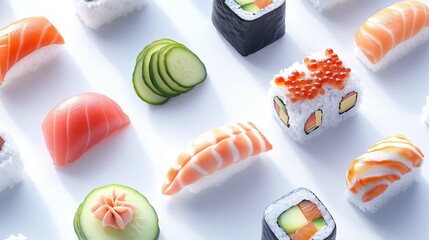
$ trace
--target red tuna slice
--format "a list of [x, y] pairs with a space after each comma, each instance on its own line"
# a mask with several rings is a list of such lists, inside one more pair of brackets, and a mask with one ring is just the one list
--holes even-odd
[[82, 93], [69, 98], [63, 101], [48, 113], [42, 125], [46, 145], [53, 160], [54, 166], [63, 166], [74, 162], [82, 156], [85, 152], [108, 136], [130, 124], [129, 117], [124, 113], [119, 105], [107, 96], [96, 93]]

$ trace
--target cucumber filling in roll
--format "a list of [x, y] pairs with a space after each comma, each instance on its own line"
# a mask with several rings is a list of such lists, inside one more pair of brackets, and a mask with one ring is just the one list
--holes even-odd
[[289, 121], [289, 116], [285, 105], [281, 99], [277, 96], [275, 96], [274, 99], [274, 107], [278, 115], [284, 124], [288, 127], [290, 126]]

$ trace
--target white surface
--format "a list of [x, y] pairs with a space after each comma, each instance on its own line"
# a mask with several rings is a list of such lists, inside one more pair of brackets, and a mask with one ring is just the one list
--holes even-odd
[[[353, 37], [356, 30], [365, 19], [380, 9], [397, 1], [351, 0], [323, 13], [319, 13], [308, 1], [289, 0], [287, 4], [286, 21], [287, 33], [283, 38], [260, 51], [247, 57], [242, 57], [220, 36], [211, 23], [212, 0], [154, 0], [145, 8], [95, 31], [86, 27], [74, 14], [71, 1], [61, 0], [2, 0], [0, 4], [0, 25], [5, 25], [20, 18], [35, 15], [46, 15], [62, 33], [66, 42], [65, 50], [52, 63], [0, 90], [0, 123], [11, 131], [22, 152], [26, 169], [25, 181], [14, 190], [0, 193], [0, 239], [21, 232], [29, 238], [39, 240], [76, 239], [72, 222], [76, 208], [91, 189], [109, 183], [119, 183], [132, 186], [147, 196], [159, 215], [161, 232], [160, 239], [260, 239], [262, 215], [265, 207], [286, 193], [298, 187], [307, 187], [318, 196], [332, 214], [337, 224], [337, 239], [426, 239], [429, 195], [429, 168], [423, 164], [422, 181], [391, 201], [375, 214], [364, 214], [345, 200], [345, 174], [352, 160], [368, 149], [373, 143], [395, 133], [403, 133], [429, 154], [428, 136], [429, 130], [420, 118], [425, 99], [429, 92], [428, 69], [429, 43], [424, 44], [408, 55], [377, 74], [367, 70], [353, 55]], [[302, 144], [294, 143], [277, 125], [264, 101], [272, 77], [281, 69], [313, 52], [332, 46], [360, 75], [364, 86], [365, 98], [359, 113], [338, 126]], [[160, 191], [167, 169], [188, 141], [206, 130], [239, 120], [251, 120], [262, 130], [273, 145], [273, 150], [262, 156], [260, 160], [219, 188], [209, 189], [194, 195], [161, 196]], [[41, 124], [47, 112], [61, 100], [84, 91], [96, 91], [107, 95], [116, 100], [130, 117], [133, 125], [97, 145], [73, 165], [60, 169], [55, 169], [44, 144]], [[165, 36], [183, 43], [199, 55], [206, 65], [208, 72], [208, 80], [190, 92], [172, 99], [163, 106], [149, 106], [137, 97], [132, 87], [131, 76], [137, 54], [147, 44]]]

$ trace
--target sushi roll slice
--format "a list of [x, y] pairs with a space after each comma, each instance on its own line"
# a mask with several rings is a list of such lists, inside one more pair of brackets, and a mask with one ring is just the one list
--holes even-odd
[[79, 240], [95, 239], [104, 240], [153, 240], [158, 239], [159, 233], [158, 217], [156, 211], [146, 198], [138, 191], [128, 186], [116, 184], [111, 184], [93, 189], [79, 206], [75, 214], [74, 221], [74, 230]]
[[380, 207], [385, 204], [388, 200], [406, 189], [419, 179], [424, 156], [420, 149], [404, 136], [399, 134], [386, 138], [376, 143], [365, 153], [354, 160], [351, 164], [346, 176], [346, 194], [349, 201], [354, 204], [363, 211], [375, 212]]
[[313, 192], [304, 188], [299, 188], [287, 194], [266, 208], [264, 214], [262, 225], [262, 240], [286, 240], [290, 239], [295, 240], [334, 240], [336, 237], [336, 225], [334, 219], [326, 208]]
[[245, 169], [256, 160], [255, 156], [272, 149], [272, 146], [264, 136], [253, 123], [249, 122], [238, 123], [219, 127], [206, 132], [196, 138], [192, 141], [181, 151], [172, 167], [168, 171], [166, 179], [162, 187], [162, 193], [165, 195], [173, 195], [186, 188], [192, 192], [198, 192], [203, 189], [213, 186], [219, 186], [233, 175]]
[[285, 0], [213, 0], [212, 22], [216, 28], [223, 36], [241, 55], [246, 56], [255, 52], [261, 49], [279, 39], [285, 34]]
[[347, 0], [310, 0], [313, 5], [320, 11], [326, 10], [331, 8], [338, 4], [345, 2]]
[[18, 147], [15, 143], [12, 137], [9, 133], [4, 130], [0, 129], [0, 193], [6, 189], [10, 189], [14, 187], [18, 184], [23, 180], [24, 172], [24, 167], [23, 163]]
[[422, 2], [411, 0], [396, 3], [376, 13], [363, 23], [355, 35], [355, 45], [356, 43], [355, 53], [360, 60], [370, 69], [374, 71], [380, 70], [405, 55], [417, 46], [426, 41], [429, 37], [429, 7]]
[[34, 71], [42, 65], [53, 59], [59, 52], [60, 46], [64, 44], [64, 39], [50, 21], [44, 17], [37, 16], [23, 19], [10, 24], [0, 29], [0, 87], [4, 83], [16, 78], [20, 77], [30, 72]]
[[335, 126], [340, 122], [356, 113], [361, 100], [361, 88], [359, 79], [356, 75], [339, 57], [331, 48], [325, 51], [314, 54], [304, 59], [304, 63], [301, 64], [297, 62], [290, 67], [281, 71], [270, 83], [269, 98], [273, 116], [282, 128], [295, 141], [302, 142], [319, 134], [327, 128], [331, 126]]
[[4, 240], [27, 240], [27, 237], [21, 234], [20, 234], [17, 236], [16, 236], [12, 234], [13, 235], [11, 235], [6, 239]]
[[75, 8], [75, 12], [83, 22], [86, 25], [91, 28], [95, 29], [112, 21], [115, 19], [128, 14], [145, 6], [148, 2], [148, 0], [73, 0]]
[[89, 92], [73, 96], [65, 100], [52, 109], [47, 115], [44, 120], [42, 126], [46, 145], [53, 160], [54, 165], [60, 167], [74, 162], [93, 146], [100, 142], [105, 138], [130, 124], [129, 117], [124, 113], [119, 105], [107, 96], [96, 93]]

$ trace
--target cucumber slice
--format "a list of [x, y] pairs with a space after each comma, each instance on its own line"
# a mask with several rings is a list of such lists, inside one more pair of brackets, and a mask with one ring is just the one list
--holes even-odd
[[154, 86], [153, 82], [154, 82], [151, 78], [149, 68], [150, 60], [153, 54], [163, 47], [170, 45], [167, 43], [159, 43], [148, 48], [144, 56], [142, 56], [143, 63], [142, 68], [143, 79], [145, 83], [153, 93], [163, 96], [167, 97], [171, 97], [171, 96], [160, 91]]
[[[142, 194], [130, 187], [116, 184], [111, 184], [92, 190], [87, 196], [78, 208], [74, 220], [74, 228], [79, 240], [121, 240], [125, 239], [130, 240], [152, 240], [158, 238], [159, 234], [158, 218], [156, 212], [149, 202]], [[109, 227], [103, 228], [100, 220], [95, 217], [91, 211], [91, 207], [98, 202], [98, 198], [103, 195], [110, 195], [114, 189], [118, 193], [126, 192], [126, 200], [134, 204], [136, 208], [131, 222], [122, 230]]]
[[158, 56], [159, 50], [153, 54], [152, 55], [149, 62], [149, 68], [150, 78], [152, 82], [152, 83], [157, 90], [171, 97], [176, 96], [180, 94], [180, 92], [176, 91], [168, 86], [162, 79], [159, 73], [158, 68]]
[[[172, 80], [168, 74], [167, 73], [164, 62], [165, 60], [165, 53], [170, 49], [176, 45], [175, 44], [171, 45], [170, 45], [163, 48], [157, 53], [158, 57], [158, 70], [161, 77], [164, 82], [172, 89], [179, 92], [184, 93], [192, 89], [192, 87], [185, 87], [181, 86]], [[182, 46], [184, 45], [179, 45]]]
[[133, 86], [138, 96], [144, 101], [150, 104], [157, 105], [163, 104], [163, 103], [167, 102], [169, 98], [167, 97], [161, 96], [151, 91], [143, 79], [142, 71], [142, 67], [143, 59], [141, 59], [137, 61], [133, 74], [132, 83], [133, 81]]
[[158, 44], [164, 43], [165, 44], [177, 44], [177, 42], [173, 40], [166, 38], [162, 38], [164, 39], [161, 39], [154, 41], [148, 45], [141, 51], [137, 57], [136, 63], [139, 59], [141, 59], [144, 54], [146, 53], [147, 49], [154, 46]]
[[170, 49], [165, 53], [164, 60], [165, 69], [170, 78], [179, 85], [185, 87], [193, 87], [205, 80], [207, 74], [206, 69], [203, 63], [193, 52], [186, 48], [182, 46], [175, 46]]

